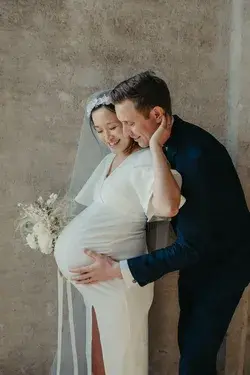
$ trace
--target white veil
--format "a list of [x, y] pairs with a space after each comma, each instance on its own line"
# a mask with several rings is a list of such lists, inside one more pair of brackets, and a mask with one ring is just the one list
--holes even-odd
[[[58, 273], [58, 349], [51, 368], [50, 375], [87, 375], [86, 350], [86, 335], [88, 335], [89, 327], [86, 327], [86, 310], [82, 296], [76, 288], [68, 281], [65, 281]], [[91, 125], [91, 113], [94, 108], [103, 104], [111, 104], [109, 90], [96, 93], [89, 98], [87, 102], [83, 124], [78, 144], [78, 149], [68, 194], [71, 199], [75, 197], [86, 182], [94, 170], [104, 157], [111, 151], [96, 138]], [[168, 231], [166, 227], [169, 222], [161, 222], [157, 221], [148, 225], [148, 246], [150, 251], [166, 246]], [[85, 208], [75, 203], [70, 210], [73, 217]]]
[[[87, 375], [86, 354], [86, 328], [85, 324], [86, 318], [86, 310], [82, 296], [79, 292], [70, 282], [66, 281], [58, 274], [58, 348], [51, 369], [50, 375]], [[94, 108], [102, 104], [110, 104], [109, 91], [103, 91], [93, 94], [87, 101], [85, 109], [84, 119], [78, 144], [78, 148], [70, 185], [68, 192], [68, 196], [72, 201], [86, 182], [94, 170], [104, 157], [110, 151], [105, 145], [99, 142], [95, 135], [91, 126], [91, 113]], [[70, 215], [75, 216], [85, 208], [77, 203], [73, 203], [70, 209]]]

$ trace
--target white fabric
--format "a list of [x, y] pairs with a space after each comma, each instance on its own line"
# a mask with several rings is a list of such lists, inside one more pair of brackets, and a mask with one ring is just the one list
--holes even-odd
[[[74, 327], [77, 350], [78, 370], [81, 375], [87, 374], [86, 342], [86, 337], [89, 330], [86, 326], [86, 316], [88, 313], [81, 294], [71, 283], [70, 291], [72, 294], [72, 304], [73, 316], [69, 317], [65, 310], [61, 312], [62, 326], [60, 328], [60, 315], [58, 323], [58, 352], [55, 357], [51, 368], [50, 375], [74, 375], [75, 369], [75, 359], [72, 350], [72, 326]], [[71, 177], [70, 185], [67, 194], [71, 201], [76, 195], [92, 174], [95, 168], [110, 151], [105, 145], [99, 142], [94, 133], [91, 125], [90, 112], [100, 102], [105, 104], [109, 97], [110, 90], [98, 92], [93, 95], [87, 100], [81, 133], [78, 139], [78, 144], [75, 162]], [[75, 216], [84, 209], [84, 206], [74, 203], [69, 209], [70, 216]], [[66, 287], [62, 292], [69, 302], [70, 297], [68, 293], [70, 288]], [[60, 310], [60, 297], [57, 304]], [[63, 285], [60, 280], [59, 290]], [[61, 354], [61, 359], [58, 353]]]
[[[115, 155], [110, 154], [105, 157], [76, 197], [76, 202], [89, 206], [72, 220], [60, 235], [55, 247], [55, 259], [62, 274], [69, 279], [72, 275], [68, 268], [91, 264], [92, 260], [82, 252], [85, 247], [108, 255], [117, 260], [127, 259], [145, 253], [147, 248], [145, 227], [147, 214], [151, 217], [155, 214], [149, 202], [152, 194], [153, 174], [150, 153], [150, 149], [138, 151], [127, 157], [107, 178], [106, 176]], [[153, 284], [143, 287], [127, 288], [124, 280], [112, 280], [107, 282], [90, 285], [75, 285], [83, 297], [88, 310], [94, 305], [98, 321], [102, 345], [106, 375], [147, 375], [147, 316], [153, 297]], [[87, 342], [87, 352], [91, 352], [89, 347]], [[92, 374], [88, 368], [88, 375]]]
[[[154, 181], [154, 176], [152, 154], [148, 148], [145, 152], [138, 153], [138, 154], [133, 167], [131, 171], [131, 182], [139, 198], [141, 206], [142, 206], [148, 221], [152, 220], [153, 218], [161, 220], [152, 204], [153, 187]], [[171, 170], [172, 174], [180, 188], [182, 184], [182, 178], [180, 174], [175, 170]], [[182, 207], [186, 200], [182, 195], [179, 207], [180, 208]]]
[[[77, 202], [89, 206], [75, 217], [63, 231], [58, 239], [55, 248], [55, 259], [62, 274], [69, 279], [72, 275], [68, 268], [91, 264], [92, 260], [82, 252], [85, 247], [108, 255], [117, 260], [127, 259], [147, 252], [146, 239], [146, 215], [149, 211], [150, 195], [153, 180], [149, 173], [150, 149], [138, 151], [129, 156], [106, 178], [107, 173], [114, 157], [112, 153], [105, 157], [86, 184], [76, 197]], [[88, 310], [94, 305], [98, 321], [103, 351], [106, 375], [147, 375], [147, 316], [153, 297], [153, 283], [141, 289], [137, 284], [134, 288], [127, 288], [125, 282], [119, 279], [92, 285], [75, 285], [83, 297]], [[150, 207], [150, 215], [155, 214]], [[88, 368], [88, 375], [92, 374]], [[147, 172], [143, 173], [144, 167]]]
[[[169, 243], [169, 227], [170, 221], [165, 219], [166, 220], [159, 220], [150, 222], [147, 229], [147, 245], [149, 252], [154, 251], [158, 249], [166, 247]], [[128, 288], [133, 287], [137, 284], [132, 275], [127, 260], [123, 260], [119, 262], [123, 279], [127, 287]]]
[[[64, 374], [68, 373], [69, 374], [73, 373], [73, 375], [86, 374], [87, 371], [85, 365], [85, 355], [78, 357], [77, 349], [77, 344], [76, 333], [82, 333], [82, 327], [80, 326], [76, 332], [74, 322], [74, 307], [71, 284], [69, 280], [64, 279], [62, 275], [58, 269], [58, 342], [57, 355], [54, 360], [51, 370], [51, 374], [61, 375], [61, 370]], [[63, 324], [64, 292], [64, 287], [66, 281], [66, 291], [68, 307], [69, 319], [69, 337], [71, 345], [72, 362], [68, 359], [69, 353], [68, 347], [66, 347], [66, 353], [63, 347], [64, 342], [62, 338], [65, 333], [65, 328]], [[83, 310], [80, 308], [84, 306], [77, 305], [79, 310], [82, 312], [81, 319], [84, 320]], [[82, 359], [81, 363], [82, 365], [81, 369], [79, 369], [79, 359]], [[78, 345], [83, 351], [83, 345]], [[67, 365], [67, 370], [65, 367], [65, 362]], [[84, 329], [85, 331], [85, 324]]]
[[127, 260], [123, 260], [119, 262], [120, 266], [120, 268], [122, 275], [124, 281], [127, 287], [128, 288], [129, 288], [133, 286], [137, 283], [135, 279], [133, 278], [132, 274], [128, 265], [128, 261]]
[[58, 339], [57, 358], [57, 362], [56, 375], [60, 375], [61, 368], [62, 348], [62, 342], [63, 322], [63, 279], [58, 269], [57, 275], [58, 279]]
[[113, 157], [113, 154], [109, 154], [108, 156], [104, 158], [101, 162], [96, 168], [88, 180], [75, 198], [75, 201], [80, 204], [84, 206], [88, 206], [93, 202], [94, 192], [97, 184], [103, 174], [106, 167], [106, 163], [108, 163], [110, 159], [114, 158]]
[[73, 367], [74, 375], [78, 375], [79, 371], [78, 366], [78, 362], [76, 344], [76, 338], [74, 326], [73, 306], [72, 290], [71, 287], [70, 283], [67, 279], [67, 286], [66, 284], [67, 289], [68, 303], [68, 310], [70, 326], [70, 332], [72, 349]]
[[[62, 278], [59, 278], [59, 314], [58, 353], [53, 362], [51, 369], [51, 375], [77, 375], [91, 375], [91, 352], [92, 304], [96, 305], [96, 314], [99, 310], [98, 320], [101, 324], [103, 333], [101, 337], [106, 364], [106, 375], [114, 375], [133, 374], [144, 375], [148, 374], [147, 350], [147, 316], [153, 293], [153, 284], [143, 288], [137, 286], [128, 290], [123, 280], [115, 280], [109, 283], [101, 283], [92, 288], [75, 288], [68, 278], [66, 289], [68, 300], [70, 316], [63, 315], [63, 285]], [[60, 253], [59, 248], [63, 249], [60, 259], [62, 266], [66, 263], [65, 272], [69, 275], [67, 265], [79, 265], [89, 264], [89, 259], [81, 252], [81, 247], [89, 244], [95, 248], [95, 243], [100, 252], [104, 247], [108, 248], [106, 241], [111, 239], [104, 236], [104, 244], [98, 233], [105, 228], [109, 232], [116, 228], [115, 218], [123, 217], [116, 222], [122, 231], [122, 219], [126, 213], [122, 216], [119, 207], [120, 201], [115, 203], [117, 210], [109, 207], [110, 211], [102, 212], [102, 219], [110, 215], [114, 218], [103, 223], [101, 219], [96, 221], [98, 225], [94, 226], [94, 212], [99, 215], [99, 208], [104, 206], [107, 202], [107, 188], [103, 186], [108, 184], [106, 179], [102, 187], [97, 182], [97, 189], [89, 178], [98, 164], [110, 152], [107, 147], [97, 141], [91, 129], [90, 112], [99, 100], [106, 102], [105, 96], [109, 96], [109, 90], [92, 95], [89, 99], [86, 106], [84, 119], [68, 195], [71, 198], [75, 197], [81, 188], [85, 187], [77, 199], [83, 203], [71, 207], [70, 214], [75, 215], [84, 209], [83, 205], [88, 207], [85, 211], [81, 212], [69, 225], [62, 234], [61, 239], [57, 244], [57, 252]], [[110, 255], [115, 250], [117, 259], [128, 258], [139, 251], [146, 251], [144, 244], [145, 236], [140, 236], [142, 221], [146, 223], [145, 213], [139, 203], [140, 195], [136, 199], [140, 207], [140, 215], [130, 212], [135, 222], [131, 224], [132, 233], [128, 233], [122, 232], [122, 237], [116, 245], [116, 238], [110, 249]], [[166, 245], [169, 230], [169, 221], [147, 223], [147, 241], [148, 247], [151, 251]], [[121, 187], [118, 176], [113, 191]], [[125, 348], [129, 349], [120, 361], [118, 360]], [[132, 168], [130, 162], [131, 169], [127, 168], [125, 173], [129, 178]], [[128, 199], [126, 194], [126, 199], [120, 203], [124, 206]], [[135, 249], [131, 250], [134, 236]], [[94, 233], [98, 236], [93, 242]], [[123, 366], [126, 361], [126, 373]], [[95, 177], [98, 181], [98, 172]], [[126, 316], [125, 322], [121, 319]], [[115, 174], [111, 174], [113, 180]], [[100, 195], [100, 191], [106, 193]], [[90, 236], [86, 235], [89, 230]], [[100, 174], [100, 179], [104, 176]], [[111, 185], [109, 190], [113, 190]], [[66, 241], [64, 245], [63, 237]]]
[[[162, 218], [158, 217], [153, 207], [151, 202], [151, 198], [153, 193], [153, 175], [151, 155], [149, 153], [146, 155], [142, 155], [144, 160], [142, 160], [141, 165], [134, 168], [134, 172], [131, 179], [133, 181], [133, 185], [140, 196], [140, 201], [142, 206], [144, 206], [144, 211], [147, 211], [148, 221], [149, 221], [154, 219], [160, 221], [161, 219], [166, 220], [166, 218]], [[120, 263], [120, 267], [123, 278], [128, 288], [135, 286], [136, 282], [131, 273], [127, 260], [121, 260]], [[180, 174], [175, 170], [171, 170], [172, 173], [180, 189], [182, 185], [182, 178]], [[179, 209], [184, 205], [186, 200], [181, 194]], [[149, 181], [144, 188], [145, 189], [141, 189], [141, 184], [145, 181]], [[165, 241], [162, 246], [163, 247], [167, 246], [168, 242], [169, 241]], [[159, 244], [160, 237], [159, 239], [157, 248], [162, 248]], [[164, 235], [164, 232], [161, 233], [161, 239]], [[164, 231], [168, 232], [165, 226]]]
[[79, 191], [90, 177], [95, 169], [103, 159], [110, 151], [107, 146], [100, 142], [96, 136], [93, 130], [91, 123], [90, 117], [87, 113], [89, 108], [93, 109], [94, 104], [98, 98], [106, 97], [110, 91], [105, 91], [103, 92], [97, 93], [90, 97], [87, 102], [85, 110], [85, 114], [82, 127], [80, 136], [78, 142], [78, 147], [77, 151], [76, 158], [73, 170], [69, 189], [68, 194], [71, 198], [75, 198], [75, 197]]

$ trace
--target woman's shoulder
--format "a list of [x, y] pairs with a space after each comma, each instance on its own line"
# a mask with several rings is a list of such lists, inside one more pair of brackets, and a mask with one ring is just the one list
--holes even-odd
[[134, 152], [131, 156], [132, 156], [132, 162], [134, 167], [145, 166], [151, 166], [152, 164], [152, 156], [151, 152], [149, 148], [144, 148], [146, 149], [139, 149], [139, 150]]

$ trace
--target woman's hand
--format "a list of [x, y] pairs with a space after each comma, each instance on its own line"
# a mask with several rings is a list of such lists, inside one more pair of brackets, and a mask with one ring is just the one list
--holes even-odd
[[156, 147], [158, 148], [163, 146], [167, 141], [170, 138], [172, 126], [172, 121], [170, 116], [166, 117], [164, 114], [162, 117], [162, 120], [157, 130], [155, 131], [150, 140], [149, 145], [151, 149]]

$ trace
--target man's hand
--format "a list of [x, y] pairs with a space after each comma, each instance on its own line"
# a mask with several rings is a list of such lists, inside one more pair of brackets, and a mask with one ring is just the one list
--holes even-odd
[[85, 254], [86, 254], [94, 260], [94, 263], [88, 266], [81, 267], [70, 269], [70, 273], [71, 272], [78, 275], [71, 278], [78, 284], [93, 284], [98, 282], [105, 281], [117, 278], [123, 278], [120, 269], [119, 262], [117, 262], [105, 255], [96, 253], [96, 252], [88, 250], [84, 250]]
[[170, 138], [172, 126], [172, 118], [169, 116], [162, 115], [162, 119], [160, 124], [158, 128], [154, 133], [151, 138], [149, 144], [150, 148], [159, 147], [161, 148], [167, 141]]

